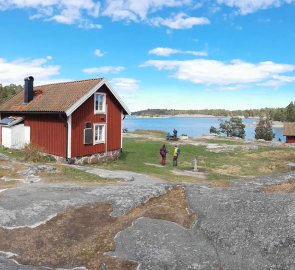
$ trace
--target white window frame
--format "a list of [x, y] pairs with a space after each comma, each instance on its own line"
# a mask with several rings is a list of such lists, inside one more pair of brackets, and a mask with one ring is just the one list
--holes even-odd
[[[106, 124], [96, 124], [98, 123], [94, 124], [93, 137], [93, 142], [94, 146], [96, 144], [101, 144], [105, 143], [106, 137]], [[99, 137], [99, 133], [98, 136], [97, 135], [98, 139], [96, 141], [95, 137], [96, 138], [95, 134], [96, 136], [96, 127], [98, 127], [98, 131], [100, 126], [104, 127], [103, 128], [102, 133], [102, 137], [100, 140]]]
[[[94, 95], [94, 114], [100, 114], [105, 113], [106, 109], [106, 94], [104, 93], [100, 93], [96, 92]], [[96, 109], [96, 97], [98, 96], [103, 96], [103, 103], [102, 110]]]

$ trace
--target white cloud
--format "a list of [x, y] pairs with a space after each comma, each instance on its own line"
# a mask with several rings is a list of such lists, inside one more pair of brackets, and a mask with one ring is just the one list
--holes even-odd
[[149, 51], [149, 54], [153, 54], [159, 56], [169, 56], [175, 54], [190, 54], [196, 56], [207, 56], [207, 52], [205, 51], [186, 51], [175, 49], [159, 47], [157, 48], [155, 48]]
[[97, 57], [102, 57], [105, 53], [100, 50], [101, 49], [96, 49], [94, 53]]
[[210, 24], [210, 20], [204, 17], [189, 17], [187, 14], [183, 13], [179, 13], [173, 17], [164, 19], [165, 18], [157, 17], [150, 20], [150, 23], [155, 26], [165, 26], [169, 28], [178, 30], [183, 29], [190, 29], [195, 26], [198, 25], [203, 25]]
[[276, 88], [281, 86], [285, 84], [292, 83], [294, 83], [295, 81], [295, 76], [286, 76], [276, 75], [272, 77], [273, 78], [269, 80], [258, 85], [263, 86]]
[[81, 21], [78, 25], [79, 28], [88, 29], [101, 29], [102, 27], [102, 25], [98, 24], [92, 23], [86, 20], [82, 20], [84, 21]]
[[156, 48], [155, 48], [149, 51], [149, 54], [153, 54], [159, 56], [170, 56], [170, 55], [179, 53], [179, 50], [169, 48], [165, 48], [160, 47]]
[[135, 92], [139, 89], [139, 83], [141, 83], [137, 80], [132, 78], [115, 78], [111, 80], [111, 83], [116, 90], [117, 90], [119, 94], [131, 94]]
[[25, 77], [32, 76], [35, 78], [35, 84], [37, 85], [55, 82], [58, 81], [65, 81], [69, 79], [54, 79], [53, 77], [60, 74], [61, 67], [57, 65], [49, 65], [48, 62], [53, 58], [50, 56], [48, 56], [44, 58], [30, 59], [19, 59], [11, 61], [5, 60], [7, 59], [0, 58], [0, 84], [7, 85], [13, 83], [22, 85]]
[[98, 67], [86, 68], [82, 70], [85, 73], [89, 74], [102, 73], [104, 74], [109, 73], [116, 74], [124, 70], [124, 67], [120, 66], [101, 66], [103, 67]]
[[137, 22], [145, 22], [155, 26], [164, 26], [173, 29], [189, 29], [195, 26], [209, 24], [210, 22], [207, 18], [203, 17], [191, 17], [186, 14], [182, 12], [177, 14], [170, 18], [156, 17], [150, 16], [163, 8], [173, 8], [178, 10], [186, 6], [190, 7], [191, 11], [200, 6], [195, 4], [192, 0], [140, 0], [142, 1], [134, 0], [107, 0], [107, 4], [105, 10], [103, 11], [103, 15], [111, 17], [115, 21], [123, 20]]
[[293, 0], [217, 0], [218, 3], [226, 5], [230, 7], [234, 7], [239, 9], [239, 13], [243, 14], [244, 15], [255, 12], [262, 9], [267, 9], [273, 7], [279, 7], [284, 4], [289, 4], [295, 1]]
[[109, 16], [114, 20], [122, 20], [124, 19], [132, 21], [139, 21], [147, 19], [148, 13], [152, 13], [167, 7], [181, 7], [190, 4], [193, 0], [139, 0], [141, 1], [135, 0], [106, 0], [106, 8], [103, 13], [104, 15]]
[[[132, 22], [141, 22], [160, 27], [161, 26], [176, 30], [185, 29], [190, 29], [195, 26], [210, 24], [209, 18], [203, 17], [199, 17], [187, 15], [184, 11], [196, 13], [196, 9], [204, 6], [205, 1], [181, 0], [87, 0], [0, 0], [0, 11], [11, 9], [30, 9], [30, 19], [42, 19], [45, 21], [54, 21], [58, 23], [70, 25], [76, 24], [79, 28], [90, 29], [101, 29], [102, 25], [93, 21], [100, 16], [106, 16], [116, 21], [122, 20]], [[290, 4], [295, 2], [295, 0], [216, 0], [210, 2], [209, 9], [211, 16], [221, 9], [222, 4], [238, 10], [239, 14], [248, 14], [263, 9], [274, 7], [278, 7], [284, 4]], [[171, 16], [165, 15], [163, 18], [163, 14], [175, 14]]]
[[81, 27], [84, 27], [88, 29], [100, 29], [99, 25], [89, 22], [88, 18], [98, 18], [100, 11], [100, 2], [92, 0], [74, 0], [76, 1], [68, 0], [4, 0], [6, 1], [0, 0], [0, 10], [5, 10], [15, 8], [22, 9], [27, 8], [31, 8], [37, 12], [29, 18], [34, 19], [42, 19], [49, 21], [55, 21], [59, 23], [66, 24], [77, 24]]
[[238, 60], [233, 60], [228, 63], [214, 60], [197, 59], [193, 60], [180, 61], [158, 60], [150, 60], [145, 62], [141, 67], [154, 67], [159, 70], [168, 70], [175, 71], [172, 76], [180, 80], [189, 81], [196, 84], [227, 86], [239, 84], [240, 85], [252, 83], [261, 84], [273, 79], [283, 81], [287, 83], [292, 81], [294, 77], [286, 76], [281, 76], [285, 73], [295, 71], [295, 66], [287, 64], [278, 64], [270, 61], [257, 63], [251, 63]]

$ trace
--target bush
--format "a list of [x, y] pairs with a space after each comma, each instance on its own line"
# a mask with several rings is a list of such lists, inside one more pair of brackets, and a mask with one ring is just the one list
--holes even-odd
[[272, 123], [270, 119], [268, 118], [260, 118], [260, 119], [255, 129], [255, 139], [263, 139], [267, 141], [273, 141], [271, 140], [275, 137], [274, 136], [272, 129]]
[[229, 120], [223, 121], [221, 121], [220, 126], [220, 133], [225, 133], [227, 137], [234, 137], [245, 138], [245, 126], [243, 123], [242, 119], [241, 119], [237, 117], [233, 117], [228, 121]]
[[212, 134], [218, 134], [218, 131], [216, 127], [212, 126], [210, 128], [210, 134], [214, 133]]
[[24, 151], [24, 160], [30, 162], [51, 162], [56, 160], [51, 156], [49, 155], [44, 155], [44, 153], [43, 149], [37, 146], [32, 144], [29, 144], [25, 146]]

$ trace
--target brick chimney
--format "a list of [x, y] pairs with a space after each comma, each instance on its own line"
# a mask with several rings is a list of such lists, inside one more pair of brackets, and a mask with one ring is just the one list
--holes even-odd
[[26, 104], [33, 100], [33, 84], [34, 80], [33, 76], [29, 76], [24, 79], [24, 103]]

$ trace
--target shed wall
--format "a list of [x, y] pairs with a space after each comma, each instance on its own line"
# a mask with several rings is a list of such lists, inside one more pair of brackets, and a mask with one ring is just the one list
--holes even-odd
[[295, 143], [295, 136], [286, 136], [286, 143]]

